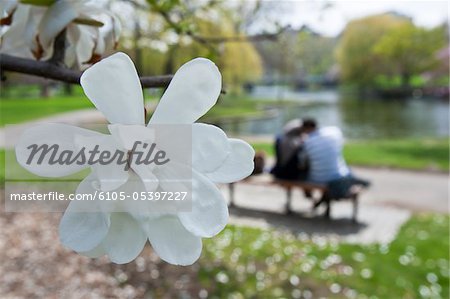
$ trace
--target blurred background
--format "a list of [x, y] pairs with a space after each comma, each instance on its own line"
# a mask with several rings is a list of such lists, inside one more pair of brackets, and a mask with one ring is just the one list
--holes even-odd
[[[294, 215], [283, 215], [284, 191], [276, 187], [237, 185], [235, 206], [231, 210], [231, 224], [219, 235], [204, 242], [204, 250], [200, 261], [190, 267], [175, 267], [162, 262], [148, 247], [135, 262], [121, 266], [109, 264], [107, 259], [90, 260], [64, 249], [57, 241], [58, 214], [0, 213], [0, 293], [3, 298], [275, 298], [449, 298], [449, 232], [448, 199], [449, 143], [449, 44], [448, 1], [225, 1], [203, 0], [177, 1], [103, 0], [105, 6], [120, 18], [123, 30], [116, 49], [131, 55], [140, 76], [172, 74], [185, 62], [199, 56], [213, 60], [222, 72], [224, 92], [216, 104], [200, 121], [220, 126], [229, 135], [245, 139], [259, 152], [265, 155], [267, 169], [272, 165], [274, 136], [293, 118], [314, 117], [321, 126], [339, 126], [346, 137], [344, 156], [355, 171], [372, 181], [373, 185], [362, 197], [358, 224], [354, 224], [349, 220], [350, 208], [347, 203], [337, 203], [330, 221], [309, 213], [309, 204], [299, 192], [294, 194]], [[9, 129], [35, 121], [56, 121], [76, 123], [98, 120], [80, 86], [4, 71], [1, 85], [1, 132], [4, 137]], [[145, 89], [145, 105], [151, 114], [164, 89]], [[11, 150], [4, 139], [2, 155]], [[222, 186], [223, 194], [228, 198], [228, 186]]]

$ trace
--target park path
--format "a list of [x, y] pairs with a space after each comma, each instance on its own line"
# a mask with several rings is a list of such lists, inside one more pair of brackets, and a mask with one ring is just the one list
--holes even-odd
[[[410, 216], [412, 212], [423, 211], [449, 213], [449, 177], [447, 173], [416, 172], [412, 171], [376, 168], [352, 167], [355, 174], [372, 182], [371, 188], [360, 197], [359, 224], [354, 224], [349, 221], [351, 213], [351, 205], [345, 201], [333, 204], [332, 216], [333, 220], [329, 221], [308, 213], [311, 203], [306, 200], [300, 192], [294, 193], [293, 208], [299, 213], [289, 216], [283, 215], [285, 200], [284, 190], [275, 186], [258, 186], [241, 183], [236, 186], [236, 207], [230, 209], [232, 223], [254, 226], [263, 228], [270, 227], [286, 229], [294, 233], [305, 233], [312, 235], [337, 237], [346, 241], [362, 243], [381, 242], [389, 242], [394, 238], [398, 229]], [[81, 125], [85, 123], [101, 123], [105, 121], [101, 113], [94, 109], [86, 109], [56, 115], [21, 124], [0, 128], [0, 148], [13, 148], [21, 131], [30, 126], [41, 123], [57, 122], [75, 125]], [[242, 137], [248, 141], [268, 141], [267, 137]], [[228, 192], [226, 186], [220, 186], [227, 198]], [[269, 165], [274, 162], [269, 159]]]
[[[432, 212], [449, 214], [449, 173], [427, 172], [382, 168], [352, 167], [353, 173], [358, 176], [371, 181], [371, 187], [360, 196], [360, 204], [357, 225], [350, 221], [353, 206], [347, 201], [333, 203], [331, 220], [323, 219], [320, 215], [311, 213], [311, 203], [298, 191], [293, 193], [293, 209], [297, 213], [288, 216], [284, 215], [286, 196], [284, 190], [275, 186], [242, 184], [237, 184], [235, 188], [235, 202], [237, 207], [231, 209], [231, 223], [265, 228], [269, 227], [286, 230], [296, 234], [333, 238], [354, 243], [388, 243], [394, 239], [398, 230], [410, 217], [413, 212]], [[271, 136], [239, 136], [248, 142], [270, 142]], [[268, 165], [273, 165], [273, 158], [267, 158]], [[228, 195], [226, 186], [222, 186], [224, 194]]]
[[105, 119], [101, 112], [95, 109], [85, 109], [68, 112], [57, 114], [50, 116], [41, 118], [31, 121], [13, 125], [8, 125], [0, 129], [0, 148], [12, 149], [17, 142], [22, 132], [26, 129], [38, 124], [51, 123], [62, 123], [74, 125], [104, 123]]
[[[251, 226], [262, 228], [272, 228], [283, 229], [295, 234], [306, 234], [310, 236], [321, 236], [334, 238], [348, 242], [365, 244], [377, 242], [382, 243], [389, 243], [394, 239], [398, 230], [409, 218], [413, 212], [427, 212], [448, 213], [448, 186], [448, 174], [426, 173], [384, 169], [374, 169], [358, 167], [353, 167], [354, 173], [371, 181], [372, 185], [369, 189], [361, 194], [357, 224], [352, 223], [350, 219], [352, 211], [351, 203], [346, 201], [336, 202], [332, 205], [331, 220], [323, 219], [319, 213], [311, 213], [312, 203], [304, 197], [301, 191], [294, 191], [292, 206], [295, 213], [291, 215], [284, 215], [286, 199], [285, 191], [279, 187], [270, 185], [239, 183], [235, 185], [235, 201], [236, 207], [231, 208], [231, 222], [235, 224]], [[228, 199], [228, 190], [226, 186], [221, 186], [224, 193]]]

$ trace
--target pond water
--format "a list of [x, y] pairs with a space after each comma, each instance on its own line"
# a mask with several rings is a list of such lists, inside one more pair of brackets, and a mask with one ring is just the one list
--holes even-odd
[[288, 120], [295, 118], [312, 117], [316, 119], [320, 126], [334, 125], [340, 127], [348, 139], [378, 139], [434, 137], [440, 137], [449, 136], [449, 103], [445, 101], [427, 98], [400, 100], [362, 99], [344, 95], [335, 90], [331, 90], [312, 92], [298, 92], [286, 89], [260, 86], [255, 88], [250, 95], [262, 102], [261, 98], [276, 100], [281, 95], [283, 99], [295, 102], [295, 104], [283, 105], [279, 107], [274, 107], [269, 116], [261, 119], [241, 120], [226, 124], [222, 127], [229, 132], [245, 135], [272, 135], [279, 131]]

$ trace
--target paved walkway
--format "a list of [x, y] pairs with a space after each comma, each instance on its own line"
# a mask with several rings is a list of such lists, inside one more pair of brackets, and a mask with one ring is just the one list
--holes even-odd
[[[348, 242], [368, 243], [379, 242], [383, 243], [392, 241], [400, 227], [410, 216], [412, 212], [425, 211], [430, 212], [449, 213], [449, 182], [447, 174], [415, 172], [401, 170], [377, 169], [354, 167], [353, 170], [355, 174], [371, 181], [372, 186], [360, 196], [360, 202], [358, 218], [359, 224], [353, 224], [350, 220], [352, 209], [351, 202], [335, 202], [332, 207], [332, 220], [323, 219], [320, 215], [322, 211], [315, 214], [311, 213], [311, 202], [303, 196], [302, 192], [296, 190], [293, 194], [293, 209], [297, 213], [288, 216], [283, 215], [286, 201], [285, 191], [280, 187], [268, 185], [255, 185], [243, 183], [237, 184], [235, 188], [235, 202], [237, 207], [231, 209], [231, 221], [234, 223], [264, 228], [269, 227], [286, 229], [294, 233], [305, 233], [312, 235], [335, 237]], [[222, 185], [223, 194], [228, 198], [228, 189]]]
[[4, 128], [0, 128], [0, 148], [12, 149], [17, 142], [22, 132], [26, 129], [34, 125], [42, 123], [62, 123], [74, 125], [91, 124], [97, 124], [104, 123], [105, 119], [102, 113], [95, 109], [83, 109], [70, 112], [63, 113], [52, 116], [46, 117], [23, 123], [15, 125], [8, 125]]
[[[299, 213], [289, 216], [282, 215], [285, 203], [285, 193], [281, 188], [274, 186], [258, 186], [241, 183], [236, 186], [236, 208], [230, 208], [231, 222], [265, 228], [270, 227], [290, 230], [294, 233], [304, 233], [315, 235], [336, 237], [345, 241], [362, 243], [379, 242], [388, 242], [393, 239], [398, 229], [409, 217], [411, 212], [426, 211], [445, 213], [449, 212], [449, 179], [448, 174], [354, 167], [355, 174], [372, 182], [371, 188], [360, 197], [359, 224], [354, 225], [349, 219], [351, 215], [351, 205], [347, 202], [341, 202], [333, 204], [332, 219], [329, 221], [309, 213], [312, 204], [299, 192], [294, 192], [293, 209]], [[21, 131], [32, 124], [54, 122], [59, 122], [77, 125], [85, 123], [97, 123], [104, 122], [103, 114], [93, 109], [65, 113], [18, 125], [10, 126], [0, 129], [0, 147], [7, 148], [13, 148]], [[227, 187], [222, 186], [224, 194], [228, 197]], [[254, 137], [244, 138], [251, 142]]]

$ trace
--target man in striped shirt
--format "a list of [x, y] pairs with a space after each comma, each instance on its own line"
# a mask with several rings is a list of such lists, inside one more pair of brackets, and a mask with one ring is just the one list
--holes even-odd
[[306, 119], [303, 123], [303, 132], [307, 134], [303, 146], [305, 150], [299, 154], [302, 155], [301, 159], [307, 159], [309, 166], [309, 171], [308, 180], [319, 183], [326, 183], [346, 177], [351, 174], [342, 154], [343, 142], [344, 144], [343, 135], [340, 129], [336, 127], [325, 127], [318, 129], [315, 120], [311, 119]]

